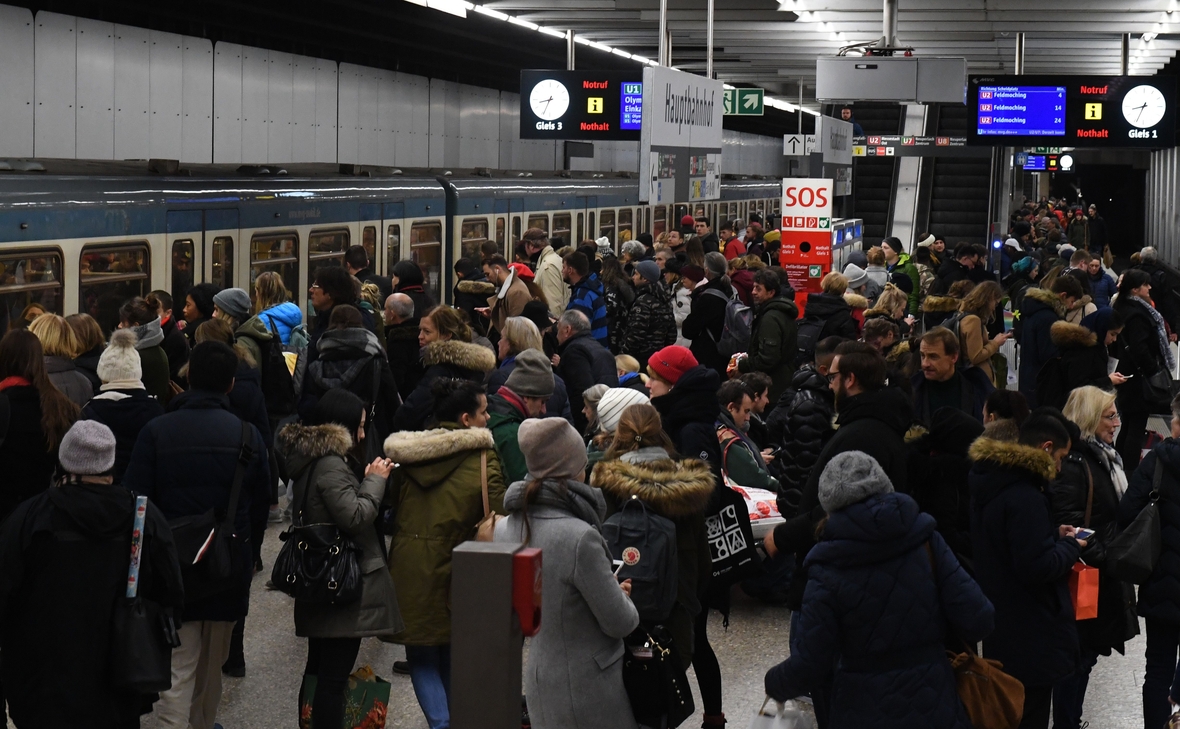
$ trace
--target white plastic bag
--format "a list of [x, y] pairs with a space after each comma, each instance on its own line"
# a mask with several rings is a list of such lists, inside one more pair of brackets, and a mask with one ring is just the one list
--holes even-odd
[[816, 725], [813, 713], [809, 711], [798, 701], [788, 701], [781, 704], [767, 697], [762, 706], [749, 725], [749, 729], [815, 729]]

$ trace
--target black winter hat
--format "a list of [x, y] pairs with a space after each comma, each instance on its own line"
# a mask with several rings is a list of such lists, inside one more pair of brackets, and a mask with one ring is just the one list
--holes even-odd
[[908, 275], [900, 271], [895, 271], [890, 275], [889, 282], [894, 284], [897, 288], [908, 295], [913, 292], [913, 281]]

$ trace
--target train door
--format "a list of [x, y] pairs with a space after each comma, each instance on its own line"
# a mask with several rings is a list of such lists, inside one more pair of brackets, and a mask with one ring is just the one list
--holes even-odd
[[378, 245], [382, 223], [382, 203], [366, 203], [360, 205], [358, 218], [359, 222], [359, 242], [365, 250], [369, 260], [371, 270], [375, 273], [381, 273], [381, 267]]
[[170, 262], [167, 289], [173, 297], [174, 311], [182, 310], [188, 290], [194, 285], [205, 280], [201, 266], [204, 243], [204, 232], [203, 213], [199, 210], [185, 210], [181, 211], [168, 211], [166, 217], [166, 227], [168, 251]]
[[521, 240], [524, 230], [523, 220], [524, 204], [524, 198], [511, 198], [507, 200], [509, 207], [509, 216], [511, 220], [511, 229], [510, 246], [514, 248], [516, 243]]
[[399, 261], [408, 257], [408, 252], [402, 249], [403, 232], [402, 228], [405, 216], [404, 203], [385, 202], [382, 207], [383, 244], [380, 259], [383, 265], [382, 275], [391, 276], [393, 266]]
[[506, 199], [498, 199], [494, 200], [494, 238], [501, 253], [507, 260], [512, 260], [512, 252], [518, 239], [509, 239], [510, 201]]

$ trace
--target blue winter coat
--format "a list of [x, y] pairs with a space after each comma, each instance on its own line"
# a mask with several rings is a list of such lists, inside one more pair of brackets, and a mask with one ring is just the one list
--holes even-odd
[[571, 288], [571, 296], [566, 310], [575, 309], [585, 314], [590, 320], [590, 335], [606, 348], [610, 347], [606, 301], [603, 287], [596, 274], [591, 273]]
[[[241, 420], [230, 411], [229, 399], [224, 395], [207, 391], [191, 390], [172, 398], [169, 412], [148, 422], [143, 428], [132, 452], [123, 485], [134, 493], [148, 496], [168, 520], [205, 513], [211, 509], [223, 511], [227, 508], [242, 439]], [[249, 433], [256, 452], [246, 468], [235, 521], [235, 533], [249, 535], [251, 521], [266, 520], [272, 486], [267, 458], [258, 429], [250, 426]], [[239, 586], [202, 600], [186, 602], [182, 620], [235, 621], [247, 614], [249, 585], [253, 562], [248, 541], [242, 544], [244, 568]]]
[[1160, 488], [1163, 497], [1159, 501], [1162, 548], [1160, 558], [1148, 582], [1139, 587], [1138, 613], [1144, 617], [1167, 621], [1174, 624], [1180, 623], [1180, 441], [1170, 438], [1156, 446], [1146, 455], [1131, 477], [1129, 487], [1121, 499], [1119, 507], [1119, 524], [1123, 529], [1134, 520], [1149, 501], [1155, 471], [1161, 464], [1165, 467]]
[[302, 312], [296, 304], [289, 302], [285, 302], [262, 311], [257, 315], [268, 331], [277, 331], [283, 345], [289, 345], [292, 331], [303, 322]]
[[[561, 417], [573, 424], [567, 391], [564, 381], [560, 376], [554, 374], [554, 392], [547, 402], [546, 411], [546, 417]], [[486, 390], [489, 395], [494, 394], [504, 385], [515, 367], [516, 356], [514, 355], [504, 360], [498, 368], [489, 373], [486, 385]]]
[[164, 414], [164, 407], [143, 389], [111, 390], [100, 392], [93, 397], [82, 410], [79, 419], [99, 422], [111, 429], [116, 439], [116, 453], [113, 471], [114, 483], [121, 484], [134, 447], [142, 428], [153, 419]]
[[1114, 279], [1103, 270], [1096, 276], [1090, 275], [1089, 280], [1090, 284], [1091, 296], [1095, 305], [1100, 308], [1105, 307], [1109, 307], [1111, 299], [1117, 292], [1117, 284]]
[[1002, 662], [1004, 671], [1028, 686], [1051, 686], [1074, 672], [1079, 660], [1079, 645], [1074, 613], [1068, 587], [1068, 577], [1081, 552], [1075, 538], [1058, 538], [1058, 525], [1052, 522], [1047, 486], [1057, 473], [1051, 456], [1038, 448], [981, 436], [968, 451], [974, 463], [968, 480], [971, 492], [971, 533], [976, 580], [995, 607], [995, 630], [984, 642], [984, 656]]
[[808, 578], [798, 629], [801, 637], [792, 656], [765, 674], [766, 693], [783, 702], [822, 684], [835, 665], [830, 705], [832, 729], [865, 726], [865, 707], [870, 707], [873, 729], [969, 729], [971, 725], [956, 692], [955, 679], [944, 649], [947, 626], [955, 636], [973, 644], [993, 630], [993, 607], [935, 530], [934, 518], [919, 511], [917, 503], [906, 494], [890, 493], [875, 496], [830, 514], [819, 544], [807, 556]]
[[1026, 291], [1019, 310], [1020, 334], [1017, 342], [1020, 346], [1019, 389], [1025, 396], [1030, 407], [1035, 407], [1036, 381], [1038, 373], [1046, 362], [1057, 355], [1057, 349], [1052, 341], [1050, 331], [1053, 324], [1064, 316], [1064, 304], [1058, 296], [1047, 290], [1031, 286]]

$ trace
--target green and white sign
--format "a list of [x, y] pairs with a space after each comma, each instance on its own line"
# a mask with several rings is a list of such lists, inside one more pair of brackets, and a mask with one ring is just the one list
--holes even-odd
[[756, 88], [736, 88], [725, 90], [723, 98], [723, 107], [724, 115], [753, 115], [760, 116], [764, 114], [764, 90]]

